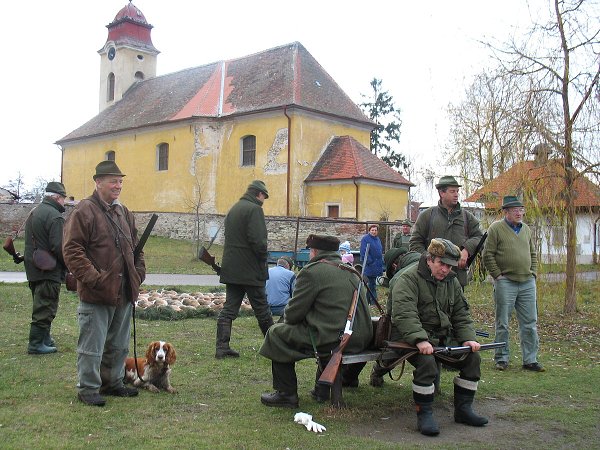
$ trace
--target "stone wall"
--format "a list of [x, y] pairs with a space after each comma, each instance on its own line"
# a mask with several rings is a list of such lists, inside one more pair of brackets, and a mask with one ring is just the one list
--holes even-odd
[[[325, 234], [337, 236], [341, 241], [349, 240], [353, 250], [358, 250], [361, 238], [367, 231], [367, 223], [338, 219], [273, 217], [266, 217], [269, 236], [269, 250], [289, 251], [304, 248], [306, 240], [309, 234]], [[152, 235], [176, 239], [195, 240], [199, 234], [201, 242], [207, 242], [219, 230], [215, 243], [223, 244], [223, 231], [221, 227], [224, 219], [224, 215], [199, 215], [180, 213], [159, 213]], [[1, 237], [5, 237], [19, 229], [35, 205], [29, 204], [0, 204], [0, 229]], [[401, 230], [399, 223], [380, 222], [380, 236], [385, 248], [389, 248], [394, 235]], [[153, 212], [134, 212], [140, 235], [152, 216]], [[66, 218], [72, 210], [72, 206], [66, 206]]]

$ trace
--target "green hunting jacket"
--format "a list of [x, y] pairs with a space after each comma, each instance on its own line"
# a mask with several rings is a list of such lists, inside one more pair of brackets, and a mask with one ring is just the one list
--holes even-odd
[[451, 272], [444, 280], [438, 281], [432, 277], [426, 261], [426, 256], [422, 255], [417, 265], [413, 265], [407, 271], [400, 275], [392, 290], [392, 322], [398, 335], [392, 334], [392, 340], [402, 341], [414, 346], [421, 341], [428, 341], [435, 346], [440, 344], [440, 339], [444, 337], [444, 345], [461, 344], [470, 340], [477, 340], [471, 317], [468, 304], [455, 274]]
[[268, 278], [267, 249], [267, 230], [261, 201], [247, 191], [230, 210], [225, 218], [224, 247], [220, 278], [220, 282], [224, 284], [235, 284], [251, 286], [264, 286]]
[[[410, 243], [410, 251], [415, 251], [421, 253], [425, 252], [432, 238], [443, 238], [451, 241], [461, 249], [465, 248], [471, 256], [480, 242], [483, 234], [479, 224], [479, 220], [470, 212], [462, 209], [460, 202], [450, 215], [447, 210], [439, 201], [437, 206], [430, 207], [419, 215], [413, 228]], [[467, 270], [457, 268], [456, 273], [462, 287], [468, 284]]]
[[[337, 252], [324, 251], [311, 260], [298, 274], [293, 295], [285, 309], [283, 323], [277, 323], [270, 327], [260, 350], [260, 354], [274, 361], [286, 363], [308, 358], [314, 355], [309, 329], [319, 353], [328, 353], [338, 345], [340, 336], [345, 327], [355, 288], [359, 282], [358, 276], [351, 272], [320, 261], [324, 260], [340, 265], [342, 260]], [[372, 339], [371, 313], [362, 288], [355, 318], [352, 335], [344, 352], [349, 353], [361, 352], [368, 347]]]
[[[62, 252], [63, 230], [65, 221], [63, 215], [65, 208], [53, 199], [49, 197], [45, 197], [43, 201], [33, 210], [26, 221], [25, 230], [25, 243], [24, 260], [27, 279], [31, 282], [34, 281], [49, 280], [57, 282], [63, 282], [66, 270]], [[57, 261], [56, 267], [52, 270], [48, 271], [43, 271], [37, 268], [33, 262], [33, 256], [34, 248], [46, 250], [56, 257]]]

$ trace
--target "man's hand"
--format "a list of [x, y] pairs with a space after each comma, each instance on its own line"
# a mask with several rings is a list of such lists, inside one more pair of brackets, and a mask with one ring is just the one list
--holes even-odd
[[430, 342], [426, 341], [421, 341], [416, 344], [416, 346], [419, 350], [420, 354], [429, 355], [433, 354], [433, 347]]
[[480, 343], [479, 343], [475, 341], [465, 341], [463, 344], [463, 346], [469, 346], [473, 352], [476, 352], [480, 350]]
[[466, 266], [467, 260], [469, 256], [469, 255], [468, 251], [464, 248], [463, 248], [460, 253], [460, 258], [458, 262], [458, 266], [460, 269], [464, 269]]
[[13, 260], [15, 264], [19, 264], [23, 262], [24, 260], [24, 256], [23, 256], [18, 252], [16, 252], [13, 256]]

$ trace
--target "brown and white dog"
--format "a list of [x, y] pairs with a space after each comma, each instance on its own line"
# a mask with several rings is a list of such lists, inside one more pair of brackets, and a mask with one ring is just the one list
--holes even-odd
[[[171, 366], [176, 362], [176, 355], [175, 348], [169, 343], [162, 341], [154, 341], [148, 347], [145, 358], [136, 358], [128, 357], [125, 362], [125, 381], [132, 383], [137, 387], [142, 387], [152, 392], [157, 392], [164, 390], [170, 393], [174, 393], [177, 391], [170, 385], [170, 380]], [[138, 377], [138, 371], [141, 378]]]

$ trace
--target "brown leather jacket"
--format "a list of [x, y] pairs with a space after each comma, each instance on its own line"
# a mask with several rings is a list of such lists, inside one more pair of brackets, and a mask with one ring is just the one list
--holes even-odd
[[63, 256], [66, 264], [77, 280], [77, 291], [82, 302], [117, 306], [123, 292], [128, 301], [133, 302], [137, 300], [140, 285], [145, 277], [145, 265], [143, 251], [134, 263], [133, 251], [138, 241], [134, 218], [131, 212], [123, 205], [114, 206], [114, 211], [94, 192], [91, 196], [81, 201], [70, 215], [65, 224], [63, 242]]

